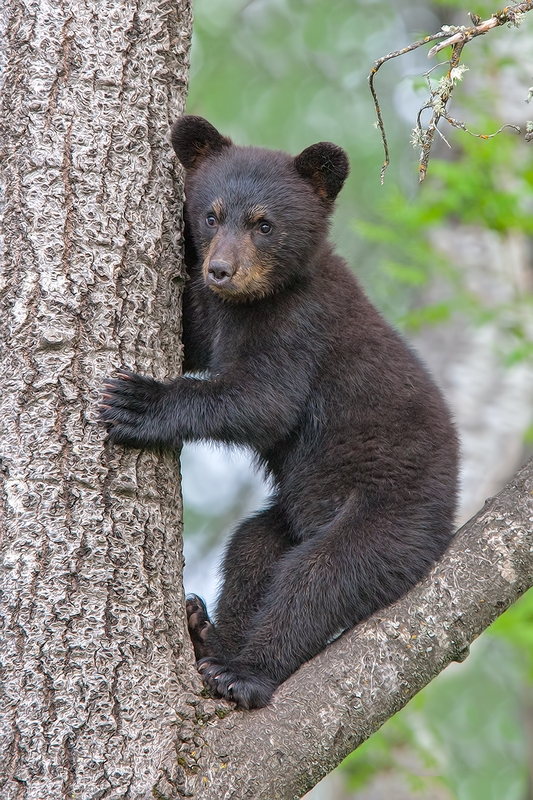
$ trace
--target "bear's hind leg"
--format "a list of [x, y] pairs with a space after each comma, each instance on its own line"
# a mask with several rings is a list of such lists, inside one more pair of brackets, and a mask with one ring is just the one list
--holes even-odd
[[274, 689], [341, 632], [402, 596], [429, 571], [433, 562], [442, 552], [451, 535], [451, 526], [447, 521], [404, 517], [396, 519], [394, 513], [363, 516], [358, 512], [357, 499], [347, 504], [328, 528], [292, 548], [279, 560], [260, 607], [250, 624], [247, 640], [241, 651], [230, 660], [206, 659], [198, 665], [205, 681], [213, 692], [234, 701], [242, 708], [260, 707], [267, 704]]
[[279, 560], [294, 544], [288, 533], [288, 525], [282, 512], [274, 505], [255, 514], [241, 523], [232, 536], [226, 549], [222, 567], [223, 584], [215, 613], [215, 626], [222, 656], [225, 660], [234, 657], [242, 648], [248, 639], [252, 620], [255, 616], [271, 583]]
[[204, 601], [196, 595], [188, 595], [186, 607], [189, 629], [197, 661], [203, 661], [203, 670], [210, 663], [226, 662], [237, 655], [247, 642], [252, 621], [272, 580], [278, 559], [294, 545], [288, 534], [286, 522], [281, 511], [274, 505], [243, 521], [232, 536], [227, 546], [222, 568], [223, 584], [215, 615], [215, 625], [210, 621]]

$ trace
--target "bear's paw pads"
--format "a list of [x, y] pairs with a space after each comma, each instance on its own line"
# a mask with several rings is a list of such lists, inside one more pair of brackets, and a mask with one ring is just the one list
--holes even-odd
[[205, 643], [208, 633], [213, 627], [210, 621], [204, 601], [196, 595], [192, 594], [187, 597], [186, 602], [186, 610], [189, 632], [193, 641], [198, 641], [201, 643]]

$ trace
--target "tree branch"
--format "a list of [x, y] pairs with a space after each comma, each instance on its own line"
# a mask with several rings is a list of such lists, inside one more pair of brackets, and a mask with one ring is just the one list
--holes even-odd
[[469, 644], [533, 583], [533, 461], [528, 462], [498, 496], [488, 501], [483, 509], [458, 532], [451, 547], [426, 580], [397, 603], [341, 637], [313, 660], [306, 664], [277, 691], [272, 706], [255, 712], [235, 712], [214, 724], [202, 719], [196, 733], [205, 746], [193, 763], [189, 752], [181, 752], [180, 763], [184, 764], [182, 791], [207, 800], [268, 800], [300, 797], [414, 696], [452, 661], [462, 661], [468, 654]]
[[[443, 26], [440, 32], [427, 37], [399, 50], [392, 52], [376, 61], [368, 77], [370, 91], [374, 100], [377, 118], [377, 126], [381, 133], [385, 156], [384, 163], [381, 170], [381, 181], [383, 185], [385, 172], [390, 162], [388, 145], [382, 115], [374, 84], [375, 76], [383, 64], [392, 59], [412, 51], [435, 39], [448, 38], [429, 49], [428, 58], [435, 56], [446, 47], [452, 46], [452, 53], [448, 62], [449, 67], [446, 75], [438, 81], [437, 87], [433, 87], [429, 76], [432, 70], [425, 73], [430, 91], [430, 97], [420, 110], [413, 133], [413, 144], [419, 147], [421, 152], [420, 158], [419, 177], [421, 183], [425, 178], [435, 133], [442, 135], [437, 127], [442, 118], [453, 127], [457, 127], [472, 135], [485, 139], [498, 135], [504, 128], [509, 127], [520, 133], [519, 127], [512, 125], [505, 125], [493, 134], [473, 134], [467, 129], [465, 124], [451, 117], [448, 112], [447, 107], [457, 81], [461, 79], [465, 68], [459, 65], [464, 46], [471, 40], [505, 24], [519, 26], [525, 13], [533, 9], [533, 0], [528, 0], [494, 13], [490, 19], [483, 21], [475, 15], [470, 14], [473, 26]], [[432, 109], [432, 116], [425, 130], [421, 122], [421, 114], [428, 109]], [[530, 140], [530, 129], [526, 128], [526, 141]]]

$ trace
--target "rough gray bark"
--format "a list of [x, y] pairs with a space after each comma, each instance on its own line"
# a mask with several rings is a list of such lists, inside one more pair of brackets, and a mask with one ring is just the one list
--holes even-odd
[[179, 371], [179, 292], [181, 191], [175, 180], [168, 138], [169, 125], [184, 108], [191, 25], [190, 2], [39, 0], [4, 0], [0, 7], [2, 188], [4, 193], [0, 321], [1, 531], [3, 560], [1, 605], [0, 796], [4, 798], [145, 798], [163, 773], [175, 774], [176, 730], [195, 709], [186, 703], [187, 692], [198, 685], [182, 614], [179, 470], [177, 459], [102, 450], [103, 431], [95, 422], [95, 402], [102, 379], [121, 363], [161, 376]]
[[511, 486], [464, 531], [427, 581], [402, 601], [345, 636], [304, 667], [280, 689], [271, 708], [251, 713], [236, 713], [226, 703], [203, 698], [184, 624], [177, 460], [104, 448], [94, 408], [102, 378], [120, 363], [160, 377], [179, 371], [180, 203], [167, 138], [168, 123], [183, 109], [191, 18], [187, 2], [40, 1], [0, 0], [2, 189], [4, 193], [0, 281], [0, 545], [3, 561], [0, 576], [0, 796], [9, 800], [195, 798], [204, 800], [298, 798], [451, 660], [463, 656], [470, 640], [532, 582], [532, 466], [522, 471]]

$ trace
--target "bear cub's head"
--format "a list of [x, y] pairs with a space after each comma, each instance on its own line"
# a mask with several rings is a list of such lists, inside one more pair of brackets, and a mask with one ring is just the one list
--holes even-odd
[[194, 246], [202, 261], [202, 271], [205, 284], [225, 300], [243, 302], [261, 299], [306, 277], [314, 269], [327, 237], [329, 215], [350, 169], [345, 151], [333, 143], [321, 142], [310, 146], [294, 158], [284, 152], [252, 147], [237, 147], [202, 117], [184, 115], [174, 123], [171, 133], [173, 147], [186, 172], [186, 220]]

